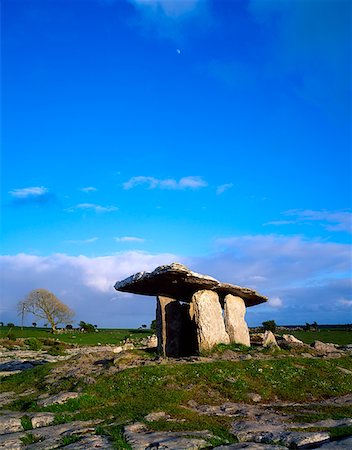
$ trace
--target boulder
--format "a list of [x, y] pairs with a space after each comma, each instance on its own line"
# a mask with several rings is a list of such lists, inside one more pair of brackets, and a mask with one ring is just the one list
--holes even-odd
[[241, 297], [235, 296], [231, 294], [226, 294], [224, 302], [224, 310], [225, 328], [231, 342], [241, 344], [246, 346], [250, 346], [250, 339], [248, 327], [246, 322], [244, 318], [245, 316], [246, 309], [244, 301]]
[[279, 348], [278, 344], [274, 335], [271, 331], [267, 330], [268, 331], [265, 331], [263, 338], [263, 347], [275, 347]]
[[228, 294], [241, 297], [247, 307], [262, 303], [268, 301], [267, 297], [258, 294], [255, 290], [227, 283], [223, 283], [210, 276], [199, 274], [178, 263], [169, 264], [157, 267], [153, 272], [139, 272], [115, 284], [115, 289], [119, 291], [146, 295], [170, 297], [187, 302], [191, 302], [192, 297], [198, 290], [209, 290], [217, 292], [221, 298]]
[[156, 348], [158, 343], [158, 340], [156, 335], [152, 335], [147, 338], [146, 344], [147, 348]]
[[199, 350], [209, 350], [217, 344], [222, 343], [229, 344], [230, 340], [226, 331], [218, 295], [216, 292], [207, 290], [200, 290], [193, 295], [192, 300], [194, 311], [194, 318], [197, 325], [197, 335]]
[[47, 412], [49, 413], [44, 412], [42, 413], [37, 413], [32, 416], [31, 421], [33, 429], [38, 428], [45, 427], [52, 424], [53, 423], [55, 418], [55, 414], [53, 413]]
[[317, 340], [312, 343], [311, 346], [313, 348], [317, 351], [323, 353], [337, 353], [340, 351], [337, 349], [337, 345], [336, 345], [332, 343], [325, 343]]
[[19, 431], [22, 431], [23, 429], [20, 418], [16, 417], [9, 417], [4, 416], [0, 417], [0, 435], [12, 433]]
[[305, 345], [302, 341], [296, 338], [295, 336], [287, 334], [283, 334], [281, 339], [282, 339], [284, 343], [286, 343], [290, 345]]

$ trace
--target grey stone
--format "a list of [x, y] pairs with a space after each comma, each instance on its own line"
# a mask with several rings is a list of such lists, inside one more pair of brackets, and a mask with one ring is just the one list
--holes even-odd
[[337, 366], [337, 369], [341, 371], [343, 373], [350, 375], [352, 375], [352, 371], [342, 367]]
[[322, 444], [319, 448], [326, 450], [351, 450], [352, 448], [352, 436], [344, 439], [341, 439], [336, 441], [325, 443]]
[[70, 399], [78, 398], [79, 394], [75, 392], [65, 392], [67, 393], [62, 393], [48, 397], [39, 401], [37, 405], [45, 407], [55, 404], [62, 404], [66, 402]]
[[157, 267], [153, 272], [139, 272], [115, 284], [115, 289], [124, 292], [130, 292], [145, 295], [162, 296], [174, 298], [188, 302], [190, 302], [193, 295], [196, 291], [203, 290], [211, 290], [216, 292], [222, 297], [227, 294], [242, 297], [247, 307], [262, 303], [268, 301], [267, 297], [262, 296], [252, 289], [221, 282], [212, 277], [193, 272], [185, 266], [178, 263], [171, 264]]
[[206, 431], [162, 432], [151, 432], [143, 423], [136, 423], [131, 425], [125, 426], [124, 436], [131, 446], [133, 450], [167, 450], [197, 450], [206, 446], [207, 444], [205, 439], [213, 437], [213, 435]]
[[146, 344], [147, 348], [156, 348], [158, 343], [158, 340], [156, 335], [151, 335], [153, 336], [148, 337]]
[[250, 443], [246, 442], [244, 443], [239, 443], [219, 446], [214, 448], [213, 450], [240, 450], [244, 449], [251, 450], [283, 450], [283, 447], [281, 446], [267, 444], [263, 444], [250, 442]]
[[324, 353], [334, 353], [339, 352], [336, 345], [332, 343], [326, 343], [316, 340], [311, 345], [311, 347], [315, 349], [316, 351]]
[[51, 413], [47, 413], [43, 412], [45, 413], [38, 413], [34, 415], [32, 415], [31, 419], [32, 425], [34, 429], [37, 428], [45, 427], [50, 425], [54, 422], [55, 414]]
[[123, 351], [123, 347], [121, 346], [117, 346], [112, 349], [113, 353], [121, 353]]
[[153, 412], [144, 417], [147, 422], [149, 422], [168, 419], [171, 417], [164, 412], [162, 411], [158, 412]]
[[12, 433], [23, 430], [23, 427], [22, 427], [20, 418], [14, 417], [4, 417], [0, 416], [0, 434], [2, 435]]
[[197, 335], [199, 350], [206, 350], [210, 349], [215, 345], [221, 343], [229, 344], [230, 340], [225, 328], [221, 307], [217, 293], [209, 290], [202, 290], [195, 293], [192, 298], [192, 303], [194, 307], [194, 316], [197, 327]]
[[241, 297], [235, 296], [231, 294], [226, 294], [224, 302], [224, 310], [225, 328], [231, 342], [241, 344], [246, 346], [250, 346], [250, 339], [248, 327], [245, 318], [246, 307], [244, 301]]
[[330, 439], [329, 433], [325, 432], [312, 432], [308, 433], [294, 432], [290, 432], [282, 441], [285, 445], [291, 448], [300, 448], [309, 446], [314, 445], [320, 445], [329, 441]]
[[[62, 438], [66, 436], [75, 435], [84, 436], [93, 434], [96, 426], [99, 421], [91, 421], [87, 422], [79, 421], [64, 424], [48, 426], [25, 432], [19, 432], [7, 435], [0, 436], [0, 448], [7, 448], [13, 450], [23, 448], [23, 445], [20, 439], [30, 433], [36, 437], [40, 438], [40, 441], [25, 447], [25, 448], [39, 450], [45, 450], [54, 449], [60, 447]], [[109, 449], [112, 447], [107, 447], [105, 448]]]
[[276, 340], [275, 336], [271, 331], [267, 330], [268, 331], [265, 331], [263, 338], [263, 347], [272, 347], [277, 348], [279, 347]]
[[248, 399], [256, 403], [262, 401], [262, 397], [259, 394], [255, 393], [248, 393], [247, 396]]
[[182, 315], [180, 303], [175, 299], [169, 297], [157, 296], [157, 309], [156, 314], [158, 347], [158, 351], [165, 356], [179, 356], [181, 348]]
[[133, 343], [126, 343], [123, 345], [123, 349], [124, 351], [133, 350], [135, 348]]
[[98, 448], [105, 450], [111, 450], [115, 448], [108, 438], [107, 436], [95, 435], [90, 436], [85, 436], [80, 440], [74, 443], [68, 445], [63, 448], [66, 450], [89, 450], [93, 449]]
[[176, 357], [194, 355], [198, 350], [197, 337], [192, 304], [182, 303], [173, 298], [158, 296], [157, 301], [156, 319], [157, 321], [157, 332], [158, 352], [168, 357]]

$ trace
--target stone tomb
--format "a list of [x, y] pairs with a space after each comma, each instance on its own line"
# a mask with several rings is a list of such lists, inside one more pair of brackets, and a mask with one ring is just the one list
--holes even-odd
[[261, 295], [251, 289], [220, 282], [214, 278], [193, 272], [183, 265], [176, 263], [158, 267], [152, 272], [140, 272], [115, 284], [114, 288], [118, 291], [157, 296], [156, 319], [157, 323], [158, 350], [165, 356], [176, 357], [194, 355], [203, 350], [207, 350], [220, 343], [237, 343], [250, 346], [249, 332], [245, 319], [246, 307], [253, 306], [267, 301], [267, 297]]

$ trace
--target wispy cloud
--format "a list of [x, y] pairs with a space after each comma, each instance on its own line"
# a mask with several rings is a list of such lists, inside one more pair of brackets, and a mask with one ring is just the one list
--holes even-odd
[[97, 188], [90, 186], [86, 187], [83, 187], [79, 189], [79, 190], [83, 192], [88, 193], [92, 192], [97, 191]]
[[88, 244], [96, 242], [99, 238], [97, 237], [93, 237], [91, 238], [80, 240], [69, 240], [65, 241], [66, 243], [73, 244]]
[[[128, 0], [135, 8], [135, 16], [130, 20], [131, 25], [137, 27], [142, 30], [143, 34], [148, 34], [162, 38], [172, 39], [178, 45], [186, 40], [188, 35], [198, 30], [201, 34], [207, 28], [211, 19], [209, 4], [209, 0]], [[178, 52], [175, 47], [175, 55], [180, 55], [182, 51]]]
[[115, 282], [140, 271], [149, 271], [160, 265], [177, 261], [185, 264], [198, 273], [208, 274], [222, 281], [255, 288], [270, 299], [268, 303], [247, 309], [247, 319], [250, 325], [256, 325], [265, 320], [274, 320], [280, 324], [303, 324], [307, 322], [330, 323], [346, 323], [346, 309], [352, 307], [351, 282], [348, 278], [351, 266], [350, 259], [351, 245], [308, 240], [302, 238], [272, 235], [254, 235], [233, 237], [219, 241], [216, 253], [200, 257], [184, 257], [172, 254], [152, 254], [134, 251], [99, 257], [75, 256], [56, 254], [43, 257], [27, 254], [0, 256], [0, 272], [2, 280], [2, 307], [4, 311], [4, 321], [17, 321], [16, 306], [19, 299], [35, 288], [44, 287], [52, 291], [65, 303], [75, 310], [77, 318], [104, 326], [131, 327], [150, 322], [155, 317], [155, 298], [116, 293], [113, 288]]
[[272, 307], [273, 308], [281, 308], [283, 306], [283, 302], [281, 298], [279, 297], [271, 297], [268, 302], [268, 305]]
[[183, 177], [178, 181], [174, 179], [158, 179], [154, 177], [146, 176], [136, 176], [131, 178], [127, 182], [123, 183], [123, 189], [128, 190], [134, 188], [138, 186], [143, 186], [149, 189], [157, 189], [155, 188], [164, 189], [176, 190], [193, 189], [197, 189], [205, 187], [209, 184], [199, 176], [191, 176]]
[[133, 4], [144, 14], [155, 16], [163, 16], [175, 19], [194, 12], [204, 0], [129, 0]]
[[43, 186], [34, 186], [30, 187], [14, 189], [8, 192], [12, 198], [12, 203], [14, 206], [35, 205], [39, 206], [54, 202], [56, 201], [55, 195], [49, 192], [49, 189]]
[[343, 307], [352, 308], [352, 300], [349, 300], [345, 298], [343, 298], [339, 300], [339, 304], [343, 306]]
[[294, 209], [283, 212], [282, 215], [294, 218], [291, 220], [276, 220], [265, 223], [264, 225], [271, 225], [278, 226], [290, 224], [311, 224], [314, 222], [318, 223], [324, 228], [329, 231], [333, 231], [335, 232], [342, 231], [352, 233], [352, 213], [346, 210], [344, 211], [311, 210], [304, 210]]
[[219, 195], [220, 195], [226, 191], [227, 190], [232, 188], [233, 187], [233, 183], [227, 183], [225, 184], [219, 185], [216, 190], [216, 194]]
[[98, 213], [107, 212], [111, 212], [116, 211], [119, 209], [115, 206], [103, 206], [98, 204], [86, 203], [82, 203], [67, 209], [67, 211], [72, 212], [76, 210], [80, 210], [93, 211]]
[[271, 221], [264, 223], [265, 226], [268, 225], [280, 226], [283, 225], [295, 224], [296, 222], [297, 221], [289, 220], [274, 220], [276, 221]]
[[137, 237], [131, 236], [125, 236], [121, 237], [116, 237], [113, 239], [117, 242], [129, 242], [140, 243], [145, 242], [145, 239]]
[[49, 191], [46, 187], [42, 186], [36, 186], [32, 187], [29, 187], [17, 189], [8, 192], [13, 197], [19, 199], [34, 198], [43, 196], [47, 195]]

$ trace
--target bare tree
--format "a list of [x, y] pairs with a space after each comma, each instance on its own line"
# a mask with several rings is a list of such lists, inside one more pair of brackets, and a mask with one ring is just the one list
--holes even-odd
[[58, 324], [61, 323], [67, 323], [71, 321], [74, 315], [74, 313], [68, 306], [63, 303], [51, 292], [45, 289], [36, 289], [31, 291], [25, 299], [19, 302], [18, 307], [17, 307], [20, 314], [24, 314], [28, 313], [32, 314], [38, 318], [46, 320], [49, 322], [53, 332], [55, 331]]

